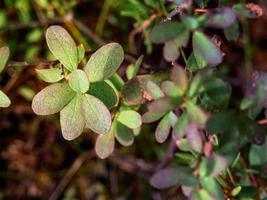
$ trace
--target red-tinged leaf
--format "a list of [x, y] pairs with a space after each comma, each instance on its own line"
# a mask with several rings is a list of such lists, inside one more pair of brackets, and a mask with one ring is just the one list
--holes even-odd
[[169, 167], [171, 168], [166, 168], [161, 170], [156, 173], [151, 177], [150, 182], [152, 186], [158, 189], [164, 189], [177, 185], [181, 185], [181, 184], [189, 186], [194, 185], [196, 182], [196, 180], [194, 176], [192, 176], [192, 173], [190, 169], [180, 167], [174, 168]]
[[198, 127], [194, 124], [190, 124], [186, 129], [185, 133], [189, 146], [195, 151], [199, 153], [201, 153], [203, 148], [203, 136], [202, 132], [199, 131]]
[[220, 7], [222, 8], [218, 8], [210, 9], [207, 14], [207, 22], [210, 27], [217, 28], [223, 28], [223, 29], [228, 27], [232, 24], [233, 24], [236, 19], [236, 17], [235, 13], [231, 8], [227, 7]]
[[112, 127], [109, 132], [107, 134], [103, 134], [99, 135], [96, 141], [95, 145], [95, 149], [96, 153], [99, 158], [104, 159], [108, 157], [114, 150], [115, 142], [114, 131]]
[[170, 132], [171, 127], [173, 127], [177, 120], [177, 119], [176, 115], [172, 112], [169, 112], [162, 118], [157, 127], [155, 133], [156, 138], [157, 142], [161, 143], [165, 142], [168, 137], [168, 136]]

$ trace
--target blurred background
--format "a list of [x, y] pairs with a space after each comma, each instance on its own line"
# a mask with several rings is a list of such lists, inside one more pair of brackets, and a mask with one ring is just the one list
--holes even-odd
[[[152, 188], [148, 180], [154, 170], [163, 166], [169, 161], [168, 152], [173, 151], [173, 146], [166, 144], [157, 144], [154, 138], [155, 125], [144, 126], [140, 134], [136, 137], [133, 145], [127, 148], [116, 144], [116, 150], [108, 159], [102, 160], [95, 157], [94, 146], [96, 135], [86, 130], [78, 139], [70, 142], [63, 139], [60, 130], [58, 115], [41, 117], [33, 114], [31, 107], [31, 99], [39, 91], [47, 85], [38, 79], [35, 72], [35, 68], [45, 68], [42, 62], [54, 59], [47, 48], [44, 35], [45, 31], [50, 25], [57, 24], [64, 26], [72, 35], [76, 42], [83, 44], [85, 48], [89, 52], [110, 41], [118, 42], [124, 47], [126, 54], [125, 60], [120, 70], [122, 76], [127, 65], [134, 63], [141, 54], [145, 55], [141, 73], [148, 73], [165, 70], [171, 66], [162, 58], [162, 46], [153, 46], [147, 35], [152, 26], [174, 8], [174, 5], [163, 0], [0, 0], [0, 46], [8, 45], [11, 52], [9, 65], [0, 77], [0, 87], [11, 98], [12, 106], [6, 109], [0, 109], [0, 199], [62, 199], [66, 200], [85, 199], [95, 199], [99, 200], [112, 199], [185, 199], [179, 196], [176, 187], [166, 191], [159, 191]], [[247, 22], [248, 33], [237, 42], [223, 44], [222, 48], [225, 53], [225, 69], [242, 77], [242, 68], [244, 64], [244, 46], [249, 49], [248, 56], [254, 68], [267, 70], [267, 31], [266, 27], [267, 17], [264, 11], [264, 16], [259, 19]], [[262, 5], [267, 4], [263, 0]], [[191, 51], [187, 48], [186, 53]], [[250, 41], [245, 40], [247, 36]]]

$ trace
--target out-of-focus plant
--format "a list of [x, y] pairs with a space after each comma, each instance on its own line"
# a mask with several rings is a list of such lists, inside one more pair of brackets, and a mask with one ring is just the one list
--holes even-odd
[[[0, 74], [3, 71], [7, 63], [9, 56], [9, 48], [7, 47], [1, 47], [0, 50]], [[5, 93], [3, 93], [0, 89], [0, 107], [6, 107], [10, 106], [11, 103], [9, 98], [7, 97]]]
[[[151, 0], [138, 1], [134, 0], [128, 0], [121, 3], [121, 13], [136, 20], [135, 29], [130, 34], [130, 43], [136, 34], [142, 32], [149, 54], [154, 50], [152, 43], [162, 48], [162, 56], [172, 69], [161, 72], [138, 75], [143, 58], [142, 56], [128, 66], [126, 70], [126, 77], [121, 77], [116, 73], [124, 59], [124, 51], [118, 43], [110, 43], [103, 46], [94, 52], [86, 63], [85, 54], [85, 48], [81, 45], [77, 46], [71, 35], [63, 27], [55, 25], [48, 28], [46, 32], [46, 40], [49, 48], [56, 60], [50, 69], [36, 69], [39, 79], [51, 84], [34, 96], [32, 104], [33, 111], [39, 115], [50, 115], [60, 112], [60, 120], [63, 137], [68, 140], [76, 139], [86, 127], [99, 134], [96, 141], [95, 148], [96, 154], [101, 158], [107, 158], [114, 150], [116, 140], [125, 147], [133, 144], [135, 136], [141, 133], [142, 124], [151, 124], [155, 129], [155, 138], [158, 143], [164, 143], [169, 139], [176, 149], [171, 161], [167, 166], [163, 165], [152, 175], [150, 182], [156, 189], [164, 189], [179, 185], [183, 194], [189, 199], [195, 200], [252, 199], [262, 199], [266, 198], [267, 156], [266, 126], [256, 120], [266, 107], [266, 91], [267, 77], [265, 72], [255, 72], [249, 82], [246, 93], [239, 102], [232, 102], [233, 94], [233, 88], [223, 75], [219, 68], [223, 61], [225, 54], [221, 48], [223, 42], [217, 34], [229, 41], [234, 42], [239, 40], [241, 35], [240, 27], [244, 25], [245, 18], [255, 18], [261, 16], [263, 11], [257, 4], [249, 3], [239, 3], [233, 4], [228, 1], [182, 0], [159, 1]], [[4, 46], [0, 51], [0, 72], [5, 67], [8, 57], [8, 49]], [[8, 106], [10, 102], [4, 94], [0, 94], [1, 106]], [[38, 30], [30, 38], [39, 36]], [[247, 73], [251, 70], [246, 67]], [[122, 80], [127, 78], [126, 83]]]

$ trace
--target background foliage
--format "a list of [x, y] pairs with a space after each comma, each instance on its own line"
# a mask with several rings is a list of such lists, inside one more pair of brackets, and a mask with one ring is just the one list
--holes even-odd
[[[267, 175], [266, 106], [266, 33], [266, 1], [226, 0], [105, 0], [98, 1], [88, 0], [2, 0], [0, 4], [0, 105], [1, 109], [0, 122], [0, 199], [186, 199], [207, 200], [240, 199], [244, 200], [257, 199], [263, 200], [267, 199], [266, 180]], [[37, 115], [50, 115], [42, 117]]]

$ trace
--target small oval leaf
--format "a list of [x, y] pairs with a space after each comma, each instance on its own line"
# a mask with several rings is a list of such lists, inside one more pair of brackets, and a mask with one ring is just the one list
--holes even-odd
[[215, 28], [223, 28], [223, 29], [228, 27], [235, 22], [236, 18], [235, 12], [230, 8], [228, 7], [222, 7], [220, 8], [210, 9], [207, 14], [207, 20], [208, 26]]
[[36, 69], [37, 74], [40, 79], [48, 83], [54, 83], [59, 81], [63, 79], [64, 77], [62, 73], [61, 69], [57, 68], [53, 68], [49, 69]]
[[121, 123], [130, 128], [133, 129], [140, 127], [142, 123], [141, 116], [140, 114], [135, 111], [131, 110], [127, 110], [125, 111], [121, 111], [118, 116], [117, 120]]
[[67, 83], [55, 83], [45, 88], [37, 94], [35, 96], [33, 99], [32, 104], [32, 108], [35, 113], [39, 115], [47, 115], [54, 114], [62, 110], [66, 104], [68, 104], [73, 97], [75, 96], [75, 92], [71, 89]]
[[73, 90], [77, 92], [81, 92], [84, 93], [88, 91], [89, 87], [89, 81], [87, 76], [85, 72], [79, 69], [76, 70], [75, 70], [69, 75], [69, 79], [68, 82], [70, 86]]
[[119, 96], [118, 92], [111, 82], [109, 81], [102, 81], [98, 82], [95, 82], [90, 84], [90, 87], [88, 92], [87, 93], [96, 97], [102, 101], [109, 109], [112, 108], [118, 104], [119, 100]]
[[161, 143], [165, 142], [169, 135], [171, 127], [173, 127], [175, 124], [177, 120], [177, 119], [176, 115], [172, 112], [169, 112], [162, 118], [157, 127], [155, 133], [155, 135], [157, 142]]
[[154, 27], [153, 28], [149, 35], [149, 37], [153, 43], [160, 44], [168, 41], [173, 39], [184, 31], [186, 28], [184, 25], [178, 22], [170, 21], [172, 22], [164, 22], [159, 24]]
[[112, 76], [117, 70], [120, 66], [124, 58], [124, 54], [123, 49], [120, 44], [116, 43], [110, 43], [108, 44], [103, 46], [96, 51], [90, 58], [86, 65], [85, 70], [89, 78], [90, 82], [93, 82], [105, 80]]
[[99, 158], [104, 159], [108, 157], [114, 151], [115, 141], [114, 132], [112, 127], [109, 132], [107, 134], [103, 134], [98, 136], [95, 145], [95, 149], [96, 153]]
[[0, 90], [0, 107], [9, 107], [11, 103], [10, 100], [7, 95]]
[[0, 50], [0, 73], [2, 72], [6, 65], [9, 57], [10, 52], [8, 47], [4, 46], [6, 47], [1, 47]]
[[[221, 63], [222, 61], [222, 53], [218, 47], [206, 36], [201, 32], [197, 31], [193, 33], [193, 49], [194, 55], [199, 66], [203, 67], [203, 66], [207, 65], [211, 66], [215, 66]], [[203, 59], [204, 59], [205, 63], [203, 63]]]
[[63, 137], [67, 140], [72, 140], [80, 136], [83, 131], [85, 124], [84, 118], [83, 118], [81, 110], [82, 96], [81, 94], [77, 94], [70, 102], [70, 103], [65, 106], [61, 112], [60, 110], [60, 121], [62, 132]]
[[82, 104], [82, 113], [84, 117], [86, 126], [88, 128], [99, 134], [103, 134], [108, 132], [111, 126], [111, 116], [109, 111], [102, 101], [101, 101], [95, 97], [87, 94], [86, 93], [83, 97]]
[[134, 141], [134, 137], [133, 130], [132, 130], [123, 124], [117, 121], [116, 123], [115, 121], [115, 136], [119, 143], [124, 146], [128, 146], [132, 145]]
[[72, 38], [70, 34], [62, 27], [57, 25], [53, 25], [48, 28], [46, 34], [46, 38], [47, 44], [50, 50], [53, 54], [69, 71], [74, 71], [77, 67], [79, 58], [78, 57], [78, 52], [77, 47], [74, 40]]

